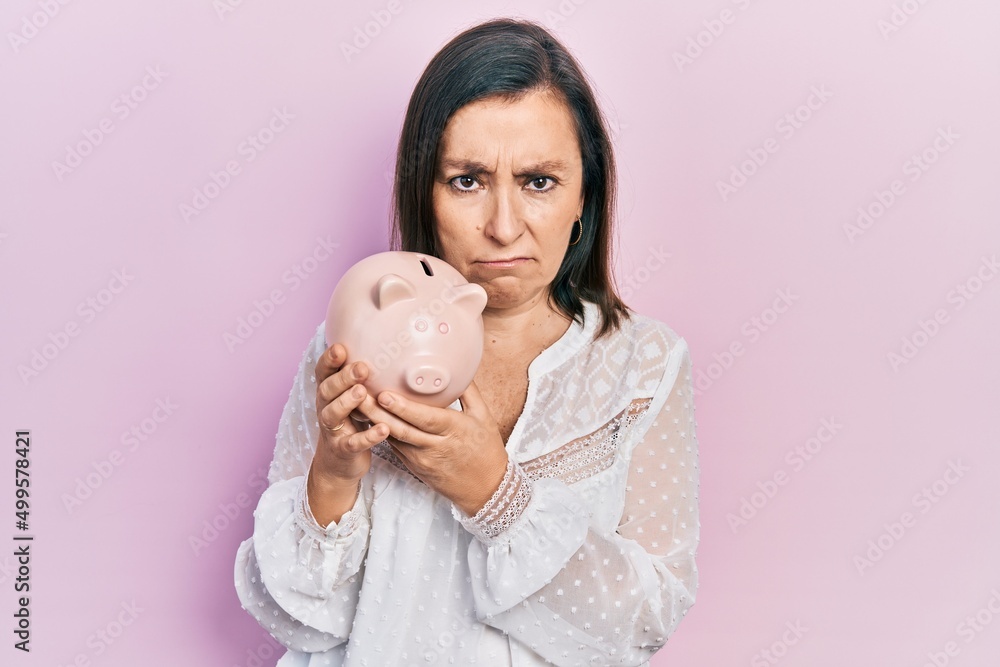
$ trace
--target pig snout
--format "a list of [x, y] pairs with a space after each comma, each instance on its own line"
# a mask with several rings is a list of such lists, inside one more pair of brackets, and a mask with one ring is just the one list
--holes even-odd
[[438, 393], [446, 389], [449, 385], [451, 378], [445, 364], [431, 359], [424, 358], [417, 360], [415, 365], [407, 370], [405, 376], [406, 386], [415, 393], [429, 395]]

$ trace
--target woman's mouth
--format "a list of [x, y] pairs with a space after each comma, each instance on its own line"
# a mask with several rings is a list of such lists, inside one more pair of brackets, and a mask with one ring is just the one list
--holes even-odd
[[486, 261], [480, 261], [479, 263], [485, 266], [495, 268], [507, 268], [514, 267], [527, 262], [528, 258], [519, 257], [517, 258], [512, 258], [504, 260]]

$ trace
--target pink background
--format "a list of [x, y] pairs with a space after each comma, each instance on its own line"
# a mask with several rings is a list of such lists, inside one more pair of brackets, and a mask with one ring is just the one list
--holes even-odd
[[[646, 2], [412, 2], [331, 3], [220, 2], [8, 1], [1, 11], [0, 304], [3, 312], [2, 449], [0, 580], [0, 663], [30, 665], [274, 665], [277, 645], [239, 606], [231, 578], [237, 544], [247, 537], [293, 374], [339, 276], [358, 259], [387, 248], [389, 175], [408, 94], [429, 58], [460, 29], [495, 15], [531, 16], [548, 24], [581, 59], [611, 120], [622, 177], [617, 275], [629, 305], [674, 327], [690, 344], [700, 387], [697, 404], [702, 465], [698, 602], [652, 665], [762, 665], [921, 664], [993, 665], [1000, 654], [1000, 537], [997, 526], [1000, 281], [989, 261], [999, 251], [1000, 4], [970, 0], [922, 3], [913, 0]], [[31, 654], [13, 650], [14, 431], [31, 429]], [[180, 212], [232, 160], [238, 169], [195, 216]], [[278, 297], [245, 342], [228, 345], [225, 337], [271, 295]], [[372, 20], [372, 11], [392, 18], [349, 60], [341, 50]], [[87, 154], [69, 171], [52, 166], [80, 143]], [[19, 370], [47, 350], [44, 368], [25, 379]], [[254, 155], [243, 142], [259, 132], [272, 141]], [[861, 206], [878, 216], [849, 236]], [[290, 115], [267, 136], [276, 109]], [[337, 247], [332, 258], [319, 250], [318, 237]], [[145, 427], [142, 441], [122, 434]]]

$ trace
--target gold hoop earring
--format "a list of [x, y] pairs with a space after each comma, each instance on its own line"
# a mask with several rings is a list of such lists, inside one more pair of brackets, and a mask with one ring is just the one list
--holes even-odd
[[577, 236], [576, 240], [569, 242], [569, 246], [576, 245], [582, 237], [583, 233], [583, 228], [582, 219], [577, 218], [576, 222], [580, 224], [579, 225], [580, 232]]

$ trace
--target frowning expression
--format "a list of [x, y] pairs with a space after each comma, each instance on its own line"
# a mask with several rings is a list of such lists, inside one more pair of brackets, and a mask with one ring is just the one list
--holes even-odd
[[442, 259], [460, 271], [466, 279], [484, 286], [490, 308], [512, 307], [544, 297], [564, 258], [575, 223], [584, 209], [582, 160], [574, 120], [565, 102], [550, 92], [533, 92], [512, 103], [489, 97], [463, 106], [449, 120], [442, 137], [432, 196], [437, 240]]

